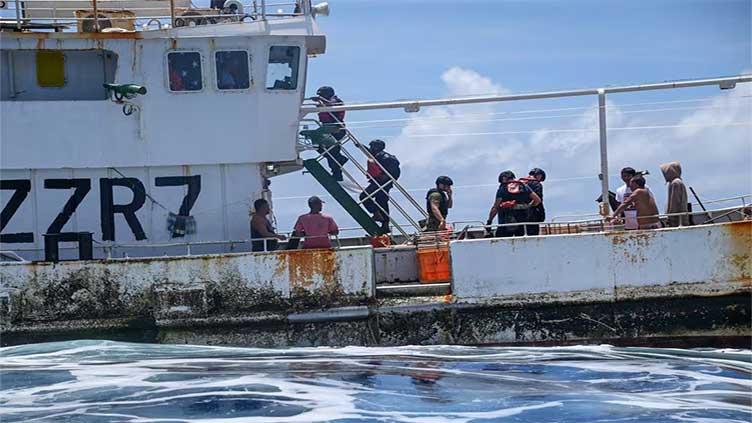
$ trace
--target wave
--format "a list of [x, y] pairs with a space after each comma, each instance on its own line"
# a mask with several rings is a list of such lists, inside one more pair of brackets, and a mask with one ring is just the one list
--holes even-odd
[[749, 422], [752, 417], [752, 355], [749, 350], [622, 348], [605, 345], [551, 348], [435, 346], [264, 349], [209, 346], [141, 344], [106, 341], [80, 340], [0, 348], [0, 421], [131, 422], [432, 422], [584, 422], [641, 421]]

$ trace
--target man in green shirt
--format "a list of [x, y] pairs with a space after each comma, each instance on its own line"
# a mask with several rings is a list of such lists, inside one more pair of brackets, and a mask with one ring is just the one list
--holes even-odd
[[448, 214], [448, 209], [452, 208], [453, 203], [452, 198], [452, 188], [453, 182], [451, 178], [447, 176], [439, 176], [436, 180], [436, 187], [429, 190], [426, 196], [426, 210], [428, 214], [428, 218], [426, 222], [426, 231], [446, 230], [446, 218]]

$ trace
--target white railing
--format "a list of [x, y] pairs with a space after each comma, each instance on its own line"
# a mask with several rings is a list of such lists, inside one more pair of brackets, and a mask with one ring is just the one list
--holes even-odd
[[[423, 232], [405, 238], [404, 244], [411, 245], [445, 244], [452, 240], [485, 237], [495, 237], [494, 232], [497, 228], [523, 228], [523, 237], [561, 235], [585, 233], [600, 233], [625, 230], [624, 225], [602, 219], [586, 219], [555, 222], [527, 222], [485, 225], [480, 221], [464, 221], [450, 222], [453, 231]], [[192, 256], [199, 247], [224, 246], [221, 250], [210, 254], [242, 253], [251, 251], [253, 241], [281, 241], [276, 237], [234, 240], [171, 242], [145, 245], [141, 244], [120, 244], [95, 241], [95, 250], [102, 251], [104, 259], [129, 258], [129, 251], [139, 250], [172, 249], [169, 254], [165, 253], [160, 256]], [[651, 216], [640, 216], [640, 218], [658, 217], [663, 223], [668, 217], [681, 216], [698, 216], [711, 214], [714, 216], [705, 221], [690, 226], [699, 226], [725, 222], [724, 218], [735, 215], [746, 220], [752, 219], [752, 206], [741, 206], [680, 213], [662, 214]], [[340, 248], [344, 245], [361, 245], [368, 244], [368, 239], [363, 235], [344, 238], [337, 235], [323, 235], [333, 240], [333, 248]], [[18, 261], [23, 253], [41, 253], [43, 248], [29, 247], [31, 248], [18, 248], [11, 251], [0, 251], [0, 256], [6, 261]], [[539, 226], [541, 235], [528, 235], [528, 229], [533, 226]], [[347, 232], [364, 231], [359, 227], [340, 228], [339, 233]], [[78, 246], [60, 246], [58, 250], [65, 251], [78, 250]], [[293, 236], [293, 232], [280, 232], [289, 241]], [[148, 255], [138, 254], [137, 257], [158, 257], [161, 255]], [[456, 229], [462, 224], [467, 224], [461, 229]], [[746, 195], [733, 198], [750, 197]], [[211, 253], [200, 252], [199, 255]], [[307, 237], [300, 237], [302, 241]]]
[[[691, 202], [693, 209], [697, 208], [701, 209], [703, 205], [715, 204], [727, 202], [732, 202], [740, 201], [743, 208], [750, 204], [749, 199], [752, 199], [752, 194], [747, 194], [738, 196], [708, 200], [702, 200], [702, 204], [698, 202]], [[556, 222], [562, 219], [594, 218], [600, 217], [600, 214], [594, 213], [588, 214], [572, 214], [558, 215], [552, 218], [551, 223]], [[701, 211], [694, 211], [693, 214], [704, 214], [712, 212], [716, 212], [719, 210], [703, 210]]]
[[[205, 25], [210, 24], [247, 21], [265, 21], [271, 18], [282, 18], [309, 15], [314, 15], [317, 9], [311, 6], [310, 0], [302, 0], [287, 2], [268, 3], [264, 0], [255, 0], [245, 3], [238, 0], [212, 0], [210, 7], [202, 8], [194, 7], [189, 0], [16, 0], [8, 3], [10, 8], [2, 14], [2, 30], [29, 31], [52, 30], [61, 31], [75, 26], [79, 32], [116, 32], [161, 29], [173, 27]], [[10, 20], [8, 15], [13, 15], [14, 19]]]

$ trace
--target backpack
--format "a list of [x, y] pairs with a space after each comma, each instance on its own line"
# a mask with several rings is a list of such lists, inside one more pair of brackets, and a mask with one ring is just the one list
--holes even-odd
[[400, 164], [399, 160], [395, 156], [385, 152], [381, 154], [381, 157], [378, 157], [379, 162], [395, 180], [399, 178], [401, 173]]

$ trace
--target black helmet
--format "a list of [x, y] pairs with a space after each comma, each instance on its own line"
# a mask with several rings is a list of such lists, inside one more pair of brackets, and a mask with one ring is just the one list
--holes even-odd
[[316, 93], [317, 95], [326, 99], [331, 99], [335, 94], [335, 92], [333, 88], [328, 86], [323, 86], [318, 89]]
[[534, 176], [541, 175], [541, 181], [545, 181], [546, 177], [546, 175], [545, 171], [539, 168], [534, 168], [530, 170], [529, 174], [530, 176]]
[[382, 151], [385, 149], [386, 145], [384, 141], [380, 139], [375, 139], [371, 141], [370, 140], [369, 146], [371, 150]]
[[516, 177], [514, 173], [510, 170], [506, 170], [506, 171], [501, 172], [498, 177], [498, 182], [501, 183], [504, 178], [510, 179], [512, 180], [516, 179]]
[[452, 179], [448, 176], [439, 176], [436, 180], [436, 185], [442, 184], [445, 185], [449, 185], [449, 186], [453, 185], [453, 183]]

